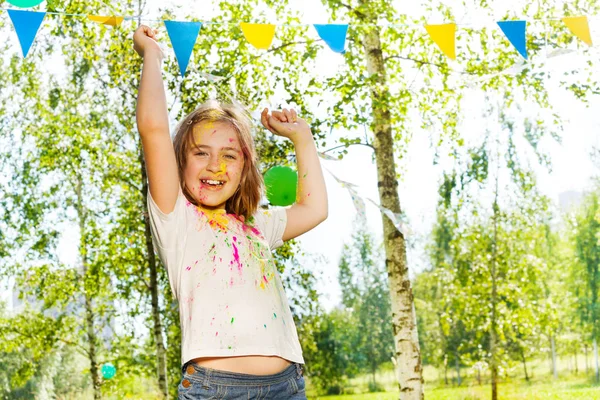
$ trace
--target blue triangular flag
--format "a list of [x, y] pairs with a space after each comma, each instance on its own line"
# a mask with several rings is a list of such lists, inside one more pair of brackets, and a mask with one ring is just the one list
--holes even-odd
[[505, 35], [511, 43], [524, 58], [528, 59], [527, 49], [526, 44], [526, 21], [522, 20], [516, 21], [501, 21], [497, 22], [499, 26]]
[[9, 16], [12, 22], [18, 37], [24, 58], [26, 57], [38, 31], [46, 14], [45, 12], [37, 12], [17, 10], [8, 9]]
[[313, 24], [319, 35], [334, 52], [337, 52], [342, 54], [345, 53], [345, 48], [346, 36], [348, 28], [348, 24]]
[[173, 47], [180, 70], [181, 76], [184, 76], [187, 68], [192, 51], [202, 24], [201, 22], [189, 22], [171, 21], [165, 20], [164, 22]]

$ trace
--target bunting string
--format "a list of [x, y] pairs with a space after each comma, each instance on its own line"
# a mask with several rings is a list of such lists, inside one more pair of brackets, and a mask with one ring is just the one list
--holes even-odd
[[[359, 220], [366, 222], [366, 216], [365, 198], [359, 194], [357, 190], [357, 185], [340, 179], [327, 168], [323, 168], [337, 181], [340, 186], [348, 191], [351, 197], [358, 216]], [[388, 217], [396, 229], [405, 237], [413, 233], [408, 224], [406, 215], [402, 213], [394, 213], [389, 209], [382, 206], [370, 198], [366, 198], [370, 202], [376, 206], [384, 215]], [[321, 152], [317, 153], [321, 159], [332, 161], [340, 161], [338, 159]]]
[[[213, 25], [235, 25], [240, 27], [246, 40], [257, 49], [266, 50], [270, 48], [277, 28], [288, 27], [299, 27], [313, 25], [317, 34], [333, 52], [344, 54], [349, 24], [276, 24], [241, 22], [191, 21], [175, 21], [148, 19], [146, 15], [124, 16], [110, 15], [106, 16], [48, 11], [30, 11], [21, 9], [1, 8], [7, 12], [13, 24], [24, 58], [28, 54], [46, 14], [83, 18], [107, 26], [118, 27], [126, 20], [140, 20], [165, 24], [180, 69], [181, 77], [185, 75], [192, 52], [202, 26]], [[427, 24], [423, 25], [431, 39], [446, 56], [452, 60], [456, 60], [456, 44], [457, 28], [474, 25], [467, 23], [448, 23], [439, 25]], [[527, 29], [528, 21], [522, 20], [497, 21], [498, 28], [523, 59], [528, 60], [529, 56], [527, 49]], [[588, 16], [569, 16], [557, 18], [542, 18], [529, 20], [535, 22], [561, 21], [570, 33], [589, 46], [593, 46]], [[368, 26], [377, 26], [394, 28], [410, 26], [422, 26], [415, 24], [399, 24], [391, 22], [378, 24], [352, 24], [353, 27]], [[18, 2], [13, 4], [23, 4], [22, 8], [27, 8], [26, 4], [35, 4], [37, 0], [32, 2]]]

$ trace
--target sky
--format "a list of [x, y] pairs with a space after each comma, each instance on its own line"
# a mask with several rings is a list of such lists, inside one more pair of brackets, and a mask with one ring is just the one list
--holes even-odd
[[[351, 146], [344, 160], [336, 161], [322, 160], [329, 198], [329, 217], [325, 222], [301, 237], [299, 241], [304, 251], [311, 254], [323, 256], [326, 261], [315, 263], [310, 256], [303, 261], [320, 277], [317, 288], [320, 292], [322, 305], [328, 310], [339, 304], [341, 294], [337, 281], [337, 266], [344, 243], [349, 243], [353, 230], [352, 224], [356, 214], [349, 192], [334, 180], [331, 173], [343, 180], [356, 184], [360, 195], [365, 199], [371, 199], [378, 203], [376, 168], [372, 159], [372, 150], [363, 146]], [[565, 127], [562, 145], [548, 144], [548, 150], [554, 165], [551, 174], [537, 168], [540, 189], [557, 203], [560, 193], [568, 191], [582, 191], [589, 186], [591, 176], [599, 172], [588, 157], [592, 146], [599, 146], [600, 113], [592, 111], [599, 109], [600, 99], [595, 99], [590, 109], [553, 87], [554, 97], [563, 116], [569, 121]], [[399, 183], [401, 205], [408, 218], [412, 239], [426, 239], [434, 221], [438, 186], [443, 166], [433, 164], [433, 151], [427, 132], [416, 130], [402, 165], [404, 172]], [[76, 240], [71, 239], [77, 231], [74, 226], [65, 226], [65, 234], [59, 243], [59, 256], [63, 262], [72, 263], [76, 261]], [[323, 12], [315, 11], [322, 9], [319, 0], [308, 0], [294, 3], [306, 15], [302, 20], [307, 23], [328, 22]], [[370, 201], [365, 201], [369, 229], [380, 241], [382, 228], [381, 213]], [[427, 266], [427, 261], [423, 254], [422, 244], [408, 250], [408, 264], [413, 275]], [[324, 50], [320, 56], [318, 70], [331, 71], [342, 61], [340, 55]], [[570, 56], [556, 58], [550, 67], [559, 72], [575, 60]], [[195, 2], [199, 18], [209, 18], [210, 14], [201, 2]], [[475, 135], [482, 128], [471, 123], [464, 126], [466, 136]], [[149, 14], [164, 2], [149, 1]], [[596, 29], [593, 37], [600, 43]], [[180, 0], [169, 3], [181, 4]], [[14, 35], [9, 40], [17, 41]], [[168, 51], [167, 57], [174, 57]]]

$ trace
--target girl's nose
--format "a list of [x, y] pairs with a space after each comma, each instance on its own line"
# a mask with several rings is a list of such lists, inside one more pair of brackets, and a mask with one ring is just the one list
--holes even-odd
[[207, 170], [211, 172], [216, 173], [221, 172], [220, 169], [222, 168], [220, 168], [218, 156], [211, 156], [207, 167]]

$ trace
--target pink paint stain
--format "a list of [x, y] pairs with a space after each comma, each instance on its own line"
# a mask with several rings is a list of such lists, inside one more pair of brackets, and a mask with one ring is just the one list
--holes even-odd
[[[185, 268], [187, 269], [185, 270], [190, 271], [192, 267], [192, 266], [189, 266]], [[194, 264], [193, 266], [196, 266], [197, 265], [199, 260], [197, 260]]]
[[234, 243], [232, 244], [234, 251], [234, 255], [233, 253], [235, 263], [238, 265], [238, 269], [241, 274], [242, 272], [242, 263], [241, 265], [238, 249], [235, 243], [236, 241], [237, 243], [237, 237], [234, 236], [233, 239]]
[[217, 331], [215, 336], [218, 336], [218, 331]]

